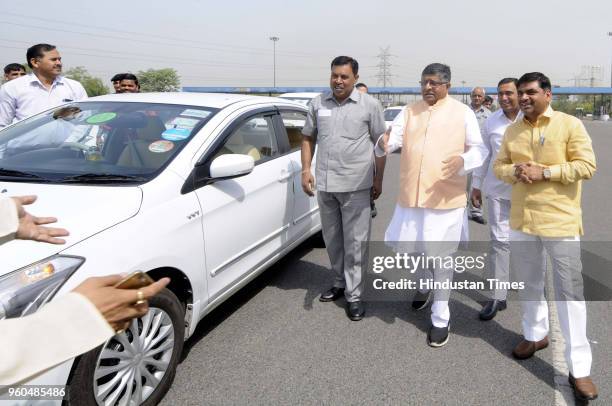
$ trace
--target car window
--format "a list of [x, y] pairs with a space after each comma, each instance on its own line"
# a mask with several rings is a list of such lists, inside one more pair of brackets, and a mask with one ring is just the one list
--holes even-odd
[[138, 182], [150, 180], [164, 168], [218, 110], [204, 107], [147, 103], [111, 102], [81, 102], [57, 108], [22, 121], [0, 132], [0, 179], [5, 180], [43, 179], [50, 182]]
[[216, 157], [225, 154], [244, 154], [253, 157], [256, 164], [264, 162], [280, 155], [275, 135], [271, 118], [262, 115], [258, 115], [247, 120], [233, 131], [221, 149], [215, 156]]
[[393, 121], [398, 114], [400, 113], [401, 109], [388, 109], [384, 111], [384, 117], [385, 121]]
[[301, 132], [306, 120], [306, 112], [285, 111], [281, 113], [281, 117], [288, 136], [291, 151], [295, 151], [301, 149], [302, 136]]

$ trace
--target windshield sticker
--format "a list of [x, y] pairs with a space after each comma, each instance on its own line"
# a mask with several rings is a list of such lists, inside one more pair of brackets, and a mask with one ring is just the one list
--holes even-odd
[[148, 148], [150, 152], [159, 153], [164, 153], [169, 151], [173, 149], [174, 145], [174, 143], [170, 141], [165, 140], [167, 141], [159, 140], [161, 141], [156, 141], [150, 144]]
[[86, 120], [86, 123], [91, 124], [99, 124], [107, 122], [114, 119], [117, 115], [116, 113], [112, 112], [104, 112], [106, 113], [102, 113], [96, 114], [90, 117]]
[[164, 131], [161, 136], [164, 140], [173, 141], [182, 141], [188, 138], [192, 130], [188, 128], [171, 128]]
[[210, 115], [209, 111], [193, 109], [187, 109], [180, 113], [181, 116], [189, 116], [193, 117], [206, 118]]
[[175, 127], [192, 128], [193, 128], [199, 123], [198, 119], [182, 117], [175, 117], [169, 124]]

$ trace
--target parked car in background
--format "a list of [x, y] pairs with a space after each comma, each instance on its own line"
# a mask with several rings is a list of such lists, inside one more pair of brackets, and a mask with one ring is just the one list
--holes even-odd
[[62, 364], [25, 383], [32, 385], [67, 385], [67, 401], [74, 405], [127, 405], [156, 404], [170, 387], [185, 341], [205, 315], [303, 241], [320, 230], [317, 200], [304, 194], [301, 187], [300, 132], [306, 118], [307, 108], [279, 98], [236, 95], [185, 93], [144, 93], [101, 96], [61, 106], [14, 124], [0, 131], [0, 191], [9, 195], [38, 195], [38, 202], [28, 211], [57, 216], [59, 226], [71, 231], [64, 246], [13, 240], [0, 246], [0, 319], [26, 316], [89, 277], [140, 270], [157, 279], [168, 275], [172, 280], [167, 289], [150, 301], [150, 312], [97, 349]]
[[393, 107], [389, 107], [384, 110], [384, 115], [385, 123], [387, 128], [391, 126], [393, 121], [405, 106], [391, 106]]
[[294, 101], [306, 106], [310, 105], [310, 101], [322, 93], [318, 92], [304, 92], [300, 93], [285, 93], [278, 96], [280, 98]]

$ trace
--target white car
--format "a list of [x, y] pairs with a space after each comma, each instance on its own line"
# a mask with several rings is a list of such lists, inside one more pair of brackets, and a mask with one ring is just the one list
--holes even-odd
[[316, 92], [303, 92], [299, 93], [297, 92], [295, 93], [285, 93], [278, 96], [280, 98], [291, 100], [306, 106], [310, 105], [310, 101], [322, 93]]
[[389, 107], [384, 110], [384, 116], [386, 128], [389, 128], [392, 124], [393, 121], [405, 106], [392, 106], [394, 107]]
[[173, 280], [164, 292], [150, 301], [150, 312], [99, 348], [60, 365], [26, 383], [34, 385], [67, 385], [70, 405], [157, 404], [172, 383], [184, 341], [193, 333], [199, 321], [210, 311], [305, 239], [318, 232], [321, 228], [316, 198], [310, 198], [301, 189], [300, 132], [306, 118], [306, 108], [282, 99], [239, 95], [183, 93], [105, 95], [50, 110], [0, 130], [0, 192], [10, 196], [36, 194], [39, 200], [27, 209], [34, 214], [58, 217], [57, 225], [71, 231], [64, 246], [15, 240], [0, 246], [0, 319], [28, 315], [43, 304], [68, 291], [88, 277], [139, 270], [147, 272], [154, 280], [168, 275]]

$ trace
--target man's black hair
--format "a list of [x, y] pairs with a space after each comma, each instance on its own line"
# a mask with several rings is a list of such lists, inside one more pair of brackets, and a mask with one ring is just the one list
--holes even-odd
[[449, 66], [441, 63], [433, 63], [426, 66], [422, 72], [421, 76], [430, 75], [437, 75], [442, 81], [447, 82], [451, 82], [451, 71]]
[[136, 85], [139, 85], [138, 79], [136, 75], [129, 73], [124, 73], [120, 80], [130, 80], [134, 81]]
[[26, 70], [24, 66], [22, 64], [16, 63], [10, 63], [4, 67], [4, 72], [5, 74], [9, 74], [10, 72], [23, 70], [24, 71]]
[[111, 82], [118, 82], [122, 80], [126, 74], [124, 73], [117, 73], [119, 74], [115, 74], [111, 79]]
[[502, 84], [514, 83], [515, 87], [519, 88], [518, 87], [518, 79], [512, 77], [508, 77], [500, 80], [497, 85], [498, 89]]
[[351, 65], [351, 68], [354, 75], [358, 74], [359, 65], [357, 61], [353, 58], [348, 56], [339, 56], [335, 58], [334, 58], [332, 62], [331, 63], [331, 69], [335, 66], [341, 66], [349, 64]]
[[541, 89], [546, 90], [551, 90], [552, 88], [551, 83], [549, 78], [542, 73], [538, 72], [532, 72], [523, 74], [518, 80], [517, 87], [523, 84], [532, 82], [537, 81]]
[[56, 49], [56, 46], [42, 43], [43, 44], [38, 44], [34, 45], [27, 50], [26, 55], [27, 62], [29, 67], [34, 68], [30, 60], [36, 58], [41, 58], [44, 56], [44, 52], [48, 52]]
[[484, 99], [485, 102], [488, 102], [493, 103], [494, 100], [493, 99], [490, 95], [486, 95]]
[[368, 86], [364, 83], [360, 82], [356, 84], [355, 87], [356, 88], [364, 88], [362, 87], [368, 88]]

